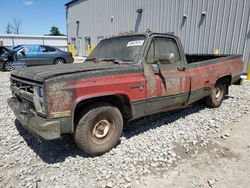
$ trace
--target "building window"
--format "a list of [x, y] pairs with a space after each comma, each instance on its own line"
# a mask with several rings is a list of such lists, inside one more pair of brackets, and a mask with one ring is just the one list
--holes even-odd
[[89, 37], [85, 37], [85, 48], [87, 51], [88, 48], [88, 44], [91, 48], [91, 38]]
[[103, 37], [105, 36], [98, 36], [97, 39], [97, 43], [98, 43], [105, 38]]

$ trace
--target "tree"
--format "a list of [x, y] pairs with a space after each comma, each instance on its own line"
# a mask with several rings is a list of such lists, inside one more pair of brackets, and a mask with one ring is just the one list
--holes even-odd
[[54, 26], [52, 26], [50, 30], [50, 35], [55, 36], [63, 36], [63, 34], [61, 34], [58, 27]]
[[21, 26], [22, 23], [21, 19], [17, 18], [14, 18], [13, 21], [12, 30], [14, 34], [20, 34]]
[[8, 23], [6, 27], [6, 32], [7, 34], [11, 34], [12, 33], [11, 28], [12, 28], [11, 23]]
[[6, 33], [9, 34], [13, 33], [16, 34], [20, 34], [21, 27], [22, 23], [20, 19], [18, 18], [14, 18], [12, 23], [9, 22], [6, 27]]

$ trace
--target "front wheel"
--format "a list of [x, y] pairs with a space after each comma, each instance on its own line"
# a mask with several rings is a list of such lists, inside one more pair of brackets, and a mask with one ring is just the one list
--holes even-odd
[[121, 112], [115, 107], [109, 104], [103, 103], [105, 104], [93, 105], [84, 111], [80, 117], [74, 132], [74, 139], [79, 148], [92, 155], [100, 155], [112, 149], [117, 143], [121, 135], [123, 127], [123, 120]]
[[6, 71], [10, 71], [16, 69], [14, 67], [14, 63], [12, 61], [9, 61], [5, 62], [3, 66], [5, 72]]
[[211, 95], [206, 98], [206, 104], [211, 107], [214, 108], [215, 108], [219, 107], [222, 103], [222, 102], [224, 99], [226, 93], [227, 87], [228, 86], [224, 83], [216, 83], [215, 87], [212, 90]]

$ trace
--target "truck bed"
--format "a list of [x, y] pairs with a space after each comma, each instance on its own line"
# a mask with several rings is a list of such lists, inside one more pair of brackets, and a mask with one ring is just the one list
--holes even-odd
[[237, 57], [239, 56], [237, 55], [224, 55], [226, 54], [221, 55], [207, 54], [185, 54], [187, 62], [187, 64], [190, 64], [202, 61], [204, 61], [218, 59], [226, 57], [230, 57], [230, 58], [238, 56]]
[[[221, 54], [217, 55], [211, 54], [185, 54], [186, 58], [187, 67], [194, 70], [197, 68], [201, 68], [206, 66], [211, 65], [206, 71], [202, 73], [204, 76], [207, 72], [211, 80], [211, 76], [214, 75], [215, 80], [222, 75], [230, 74], [231, 76], [231, 84], [236, 83], [240, 80], [241, 70], [242, 69], [241, 65], [242, 59], [241, 55], [233, 54]], [[195, 77], [194, 75], [193, 78]]]

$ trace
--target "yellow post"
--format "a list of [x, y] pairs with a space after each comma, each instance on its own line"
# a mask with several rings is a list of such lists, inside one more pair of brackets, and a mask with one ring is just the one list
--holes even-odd
[[250, 63], [249, 61], [248, 67], [247, 80], [250, 80]]
[[71, 52], [72, 50], [71, 51], [71, 46], [72, 45], [68, 44], [68, 51]]
[[91, 52], [91, 48], [90, 45], [87, 45], [87, 55], [89, 56]]
[[219, 53], [219, 49], [214, 49], [213, 52], [213, 54], [218, 55]]
[[72, 57], [75, 58], [75, 49], [73, 43], [71, 49]]

